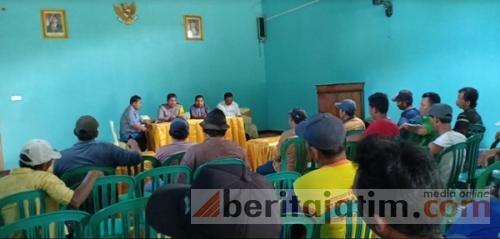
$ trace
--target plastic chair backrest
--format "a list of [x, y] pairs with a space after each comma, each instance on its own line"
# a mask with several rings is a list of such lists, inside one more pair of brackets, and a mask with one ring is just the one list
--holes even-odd
[[186, 181], [182, 182], [185, 183], [190, 184], [191, 175], [191, 171], [189, 167], [185, 166], [171, 166], [167, 167], [162, 167], [156, 168], [143, 172], [139, 174], [135, 177], [135, 182], [136, 194], [138, 198], [144, 196], [145, 190], [145, 185], [150, 182], [151, 188], [151, 192], [155, 191], [162, 186], [166, 184], [173, 184], [177, 183], [180, 175], [183, 175]]
[[287, 139], [281, 146], [280, 151], [281, 160], [280, 167], [280, 172], [288, 171], [287, 167], [288, 165], [288, 155], [287, 153], [290, 147], [293, 145], [295, 149], [295, 171], [300, 173], [304, 173], [307, 168], [307, 156], [308, 158], [305, 140], [297, 137]]
[[[19, 217], [17, 220], [27, 218], [32, 216], [41, 214], [45, 213], [45, 203], [46, 193], [41, 190], [35, 190], [29, 191], [16, 193], [0, 199], [0, 211], [1, 212], [4, 207], [9, 206], [15, 206], [17, 209], [17, 213]], [[4, 226], [5, 220], [2, 213], [0, 213], [0, 223], [0, 227]]]
[[331, 209], [321, 216], [325, 219], [325, 223], [330, 223], [332, 218], [337, 217], [343, 217], [345, 221], [345, 238], [371, 238], [372, 232], [360, 216], [358, 216], [358, 210], [357, 203], [353, 201], [348, 201], [343, 203], [335, 208]]
[[48, 213], [23, 219], [0, 228], [0, 238], [22, 237], [25, 238], [66, 238], [66, 224], [71, 222], [71, 226], [73, 238], [86, 238], [86, 228], [90, 215], [87, 213], [80, 211], [73, 210], [71, 211], [60, 211]]
[[92, 191], [91, 196], [87, 200], [83, 208], [86, 211], [92, 214], [102, 209], [120, 202], [119, 187], [122, 187], [122, 185], [126, 185], [127, 191], [127, 199], [131, 199], [135, 198], [135, 182], [133, 178], [129, 176], [121, 175], [113, 175], [111, 176], [99, 177], [96, 181]]
[[467, 143], [460, 143], [451, 146], [442, 151], [437, 157], [439, 164], [446, 156], [451, 154], [451, 160], [453, 160], [450, 171], [449, 177], [447, 183], [447, 188], [451, 189], [452, 188], [459, 188], [459, 175], [464, 169], [465, 162], [468, 154], [467, 149]]
[[346, 142], [345, 145], [345, 151], [347, 159], [349, 159], [351, 161], [356, 162], [356, 156], [357, 146], [358, 142]]
[[195, 180], [204, 168], [217, 166], [228, 165], [239, 165], [244, 167], [246, 166], [244, 161], [240, 159], [236, 158], [224, 158], [220, 159], [217, 159], [203, 164], [194, 170], [193, 177], [193, 181]]
[[295, 225], [302, 225], [306, 228], [305, 238], [309, 239], [313, 237], [316, 232], [316, 225], [315, 220], [311, 217], [305, 216], [304, 214], [300, 213], [286, 213], [285, 215], [281, 217], [283, 238], [287, 239], [292, 238], [294, 238], [294, 235], [292, 235], [292, 226]]
[[185, 152], [180, 152], [171, 156], [162, 162], [162, 166], [168, 166], [179, 165], [185, 154]]
[[302, 175], [300, 173], [291, 171], [287, 171], [285, 172], [279, 172], [270, 174], [265, 176], [266, 179], [273, 185], [274, 189], [278, 190], [287, 189], [291, 189], [293, 188], [293, 184], [297, 178], [298, 178]]
[[115, 173], [115, 168], [111, 167], [89, 166], [82, 166], [67, 171], [61, 176], [61, 180], [69, 187], [73, 189], [74, 189], [80, 185], [80, 184], [88, 173], [90, 171], [95, 170], [103, 172], [104, 175], [114, 175]]
[[363, 129], [357, 129], [355, 130], [351, 130], [346, 132], [346, 137], [354, 136], [357, 135], [364, 134], [365, 130]]
[[468, 131], [470, 136], [477, 134], [484, 134], [486, 130], [486, 129], [483, 125], [479, 124], [469, 124], [468, 127]]
[[484, 172], [482, 172], [480, 176], [477, 179], [475, 189], [486, 189], [486, 187], [490, 180], [495, 176], [494, 173], [495, 172], [499, 172], [500, 170], [500, 161], [498, 161], [487, 167]]
[[466, 184], [470, 187], [475, 185], [472, 185], [477, 167], [477, 162], [479, 155], [479, 149], [483, 136], [483, 134], [474, 134], [468, 138], [466, 142], [467, 144], [467, 150], [465, 166], [466, 166], [466, 172], [468, 173], [467, 178], [467, 180]]
[[124, 201], [103, 209], [93, 215], [90, 220], [91, 234], [92, 238], [157, 238], [158, 235], [154, 229], [147, 223], [145, 215], [145, 209], [149, 199], [147, 196], [140, 198]]
[[114, 121], [112, 120], [109, 121], [112, 136], [113, 138], [113, 144], [117, 146], [121, 146], [119, 144], [119, 140], [117, 135], [114, 123]]

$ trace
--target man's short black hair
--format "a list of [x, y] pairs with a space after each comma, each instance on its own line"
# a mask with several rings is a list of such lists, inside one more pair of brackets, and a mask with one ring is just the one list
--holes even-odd
[[135, 95], [131, 97], [130, 100], [130, 105], [131, 105], [136, 102], [142, 99], [140, 96], [136, 95]]
[[439, 95], [440, 94], [438, 94], [434, 92], [427, 92], [422, 95], [422, 98], [428, 98], [429, 101], [431, 105], [441, 103], [441, 99]]
[[171, 99], [172, 98], [177, 98], [176, 94], [174, 93], [169, 93], [167, 96], [167, 101]]
[[215, 130], [207, 129], [203, 129], [204, 134], [205, 133], [211, 137], [224, 137], [226, 133], [227, 130]]
[[369, 96], [368, 100], [369, 102], [369, 106], [378, 110], [380, 113], [385, 114], [388, 112], [389, 102], [388, 98], [386, 94], [379, 92], [377, 92]]
[[175, 139], [178, 140], [183, 140], [187, 139], [187, 138], [189, 135], [189, 131], [185, 130], [187, 131], [176, 131], [168, 133]]
[[475, 108], [477, 105], [477, 101], [479, 97], [479, 94], [477, 90], [471, 87], [465, 87], [461, 89], [460, 88], [459, 93], [463, 93], [463, 99], [470, 102], [470, 108]]
[[[41, 169], [41, 165], [33, 166], [26, 164], [21, 161], [19, 161], [19, 166], [22, 168], [29, 168], [33, 170], [37, 170]], [[31, 159], [27, 156], [23, 154], [20, 154], [19, 158], [25, 161], [31, 161]]]
[[[364, 139], [358, 144], [357, 155], [358, 168], [354, 188], [359, 189], [415, 189], [415, 195], [394, 195], [394, 198], [403, 197], [408, 200], [408, 205], [412, 204], [417, 205], [417, 200], [418, 189], [422, 190], [427, 189], [438, 189], [442, 188], [438, 173], [436, 162], [421, 148], [411, 142], [403, 141], [398, 141], [385, 138], [379, 138], [375, 136], [369, 136]], [[403, 234], [419, 237], [434, 237], [440, 234], [440, 225], [431, 223], [421, 224], [405, 224], [389, 223], [392, 228]], [[391, 220], [389, 217], [385, 220]]]
[[224, 95], [224, 99], [230, 98], [231, 97], [232, 99], [233, 95], [231, 92], [226, 92]]
[[202, 95], [198, 95], [195, 97], [195, 100], [196, 102], [199, 98], [204, 99], [204, 96]]

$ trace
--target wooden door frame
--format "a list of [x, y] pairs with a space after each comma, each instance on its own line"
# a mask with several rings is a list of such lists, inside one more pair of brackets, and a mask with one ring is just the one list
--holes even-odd
[[[347, 83], [342, 83], [326, 84], [316, 85], [316, 92], [319, 97], [319, 94], [331, 93], [334, 91], [332, 90], [323, 90], [319, 88], [322, 88], [329, 87], [333, 90], [335, 88], [334, 92], [342, 93], [345, 92], [360, 91], [361, 93], [361, 100], [363, 105], [363, 109], [359, 109], [363, 120], [364, 118], [365, 120], [365, 110], [364, 108], [365, 104], [364, 95], [364, 91], [365, 83], [363, 82], [351, 82]], [[318, 102], [318, 112], [320, 112], [320, 107]], [[352, 87], [356, 85], [359, 85], [359, 87]]]

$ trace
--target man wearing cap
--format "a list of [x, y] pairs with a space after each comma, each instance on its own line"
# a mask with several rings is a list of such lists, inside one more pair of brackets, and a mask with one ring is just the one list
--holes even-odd
[[225, 140], [224, 137], [226, 132], [229, 127], [226, 122], [226, 118], [223, 112], [219, 109], [215, 109], [208, 114], [201, 124], [200, 124], [207, 139], [202, 144], [194, 145], [187, 150], [185, 155], [181, 162], [181, 165], [185, 165], [194, 170], [202, 164], [222, 158], [237, 158], [246, 161], [246, 157], [242, 148], [237, 144], [233, 142]]
[[368, 100], [369, 102], [369, 111], [372, 118], [372, 121], [368, 127], [365, 132], [366, 135], [375, 135], [381, 137], [391, 138], [394, 137], [399, 136], [399, 127], [387, 117], [387, 114], [389, 106], [389, 101], [387, 95], [381, 92], [377, 92], [369, 96]]
[[173, 142], [160, 148], [156, 153], [156, 157], [161, 163], [177, 153], [184, 152], [195, 144], [185, 141], [189, 135], [189, 124], [184, 118], [178, 118], [171, 122], [169, 133], [173, 140]]
[[357, 117], [355, 116], [356, 108], [356, 102], [351, 99], [346, 99], [339, 103], [335, 103], [336, 108], [338, 109], [339, 117], [343, 122], [345, 131], [347, 132], [355, 130], [363, 130], [365, 129], [365, 125], [363, 121]]
[[404, 124], [405, 123], [416, 124], [420, 124], [422, 120], [420, 113], [416, 108], [412, 106], [413, 101], [412, 92], [408, 90], [401, 90], [398, 94], [391, 99], [396, 102], [399, 109], [402, 110], [401, 116], [399, 121], [397, 125], [400, 126]]
[[[283, 132], [280, 137], [277, 146], [277, 154], [275, 158], [264, 164], [258, 167], [256, 171], [262, 175], [267, 175], [272, 173], [279, 172], [281, 167], [281, 157], [280, 153], [282, 144], [288, 139], [296, 137], [295, 131], [296, 125], [302, 122], [307, 119], [307, 114], [305, 110], [300, 108], [293, 108], [289, 113], [288, 122], [290, 129]], [[295, 171], [296, 167], [296, 162], [295, 155], [296, 151], [294, 145], [291, 145], [287, 151], [287, 171]]]
[[432, 123], [434, 128], [437, 132], [439, 134], [438, 138], [429, 144], [429, 150], [432, 155], [437, 155], [445, 149], [455, 144], [462, 143], [466, 141], [466, 137], [462, 134], [456, 131], [452, 130], [450, 125], [452, 118], [452, 109], [450, 105], [444, 104], [434, 104], [429, 111], [429, 115], [432, 119]]
[[95, 118], [88, 115], [86, 115], [79, 118], [76, 122], [75, 128], [73, 132], [78, 139], [77, 143], [71, 147], [62, 151], [62, 157], [54, 162], [54, 174], [60, 177], [69, 170], [83, 166], [104, 166], [113, 167], [139, 164], [142, 160], [139, 147], [135, 145], [134, 151], [130, 151], [126, 150], [107, 142], [96, 142], [99, 124]]
[[[47, 141], [36, 139], [28, 142], [23, 148], [20, 153], [20, 168], [13, 169], [9, 175], [0, 178], [0, 199], [16, 193], [34, 190], [43, 190], [48, 196], [48, 200], [46, 200], [46, 212], [59, 210], [59, 204], [66, 205], [70, 205], [76, 209], [84, 202], [91, 192], [97, 178], [102, 175], [102, 172], [96, 171], [90, 171], [79, 186], [74, 191], [67, 187], [61, 180], [51, 173], [47, 172], [53, 161], [60, 158], [61, 154], [53, 149]], [[2, 216], [6, 225], [16, 221], [19, 217], [17, 208], [14, 204], [1, 209]]]
[[[344, 151], [345, 131], [341, 120], [328, 113], [322, 113], [298, 125], [296, 129], [296, 134], [307, 142], [309, 154], [312, 160], [318, 164], [319, 168], [306, 174], [299, 178], [294, 183], [294, 191], [304, 212], [318, 216], [322, 215], [326, 210], [324, 203], [321, 203], [319, 208], [309, 202], [317, 200], [324, 202], [328, 199], [333, 206], [337, 201], [351, 199], [351, 192], [356, 172], [356, 166], [347, 159]], [[345, 235], [345, 225], [342, 223], [326, 224], [321, 226], [320, 234], [321, 238], [343, 238]], [[309, 189], [317, 189], [312, 191]]]
[[124, 111], [121, 117], [120, 122], [120, 140], [127, 143], [131, 144], [129, 141], [133, 140], [140, 145], [141, 150], [146, 150], [147, 144], [145, 133], [147, 129], [143, 121], [140, 117], [139, 111], [142, 107], [142, 100], [140, 96], [135, 95], [130, 98], [130, 104]]

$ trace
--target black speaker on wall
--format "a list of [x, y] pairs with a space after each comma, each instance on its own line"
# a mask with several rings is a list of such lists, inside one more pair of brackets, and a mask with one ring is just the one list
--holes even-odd
[[257, 26], [258, 36], [258, 40], [262, 42], [264, 41], [266, 37], [265, 22], [265, 18], [263, 17], [258, 17], [257, 20]]

